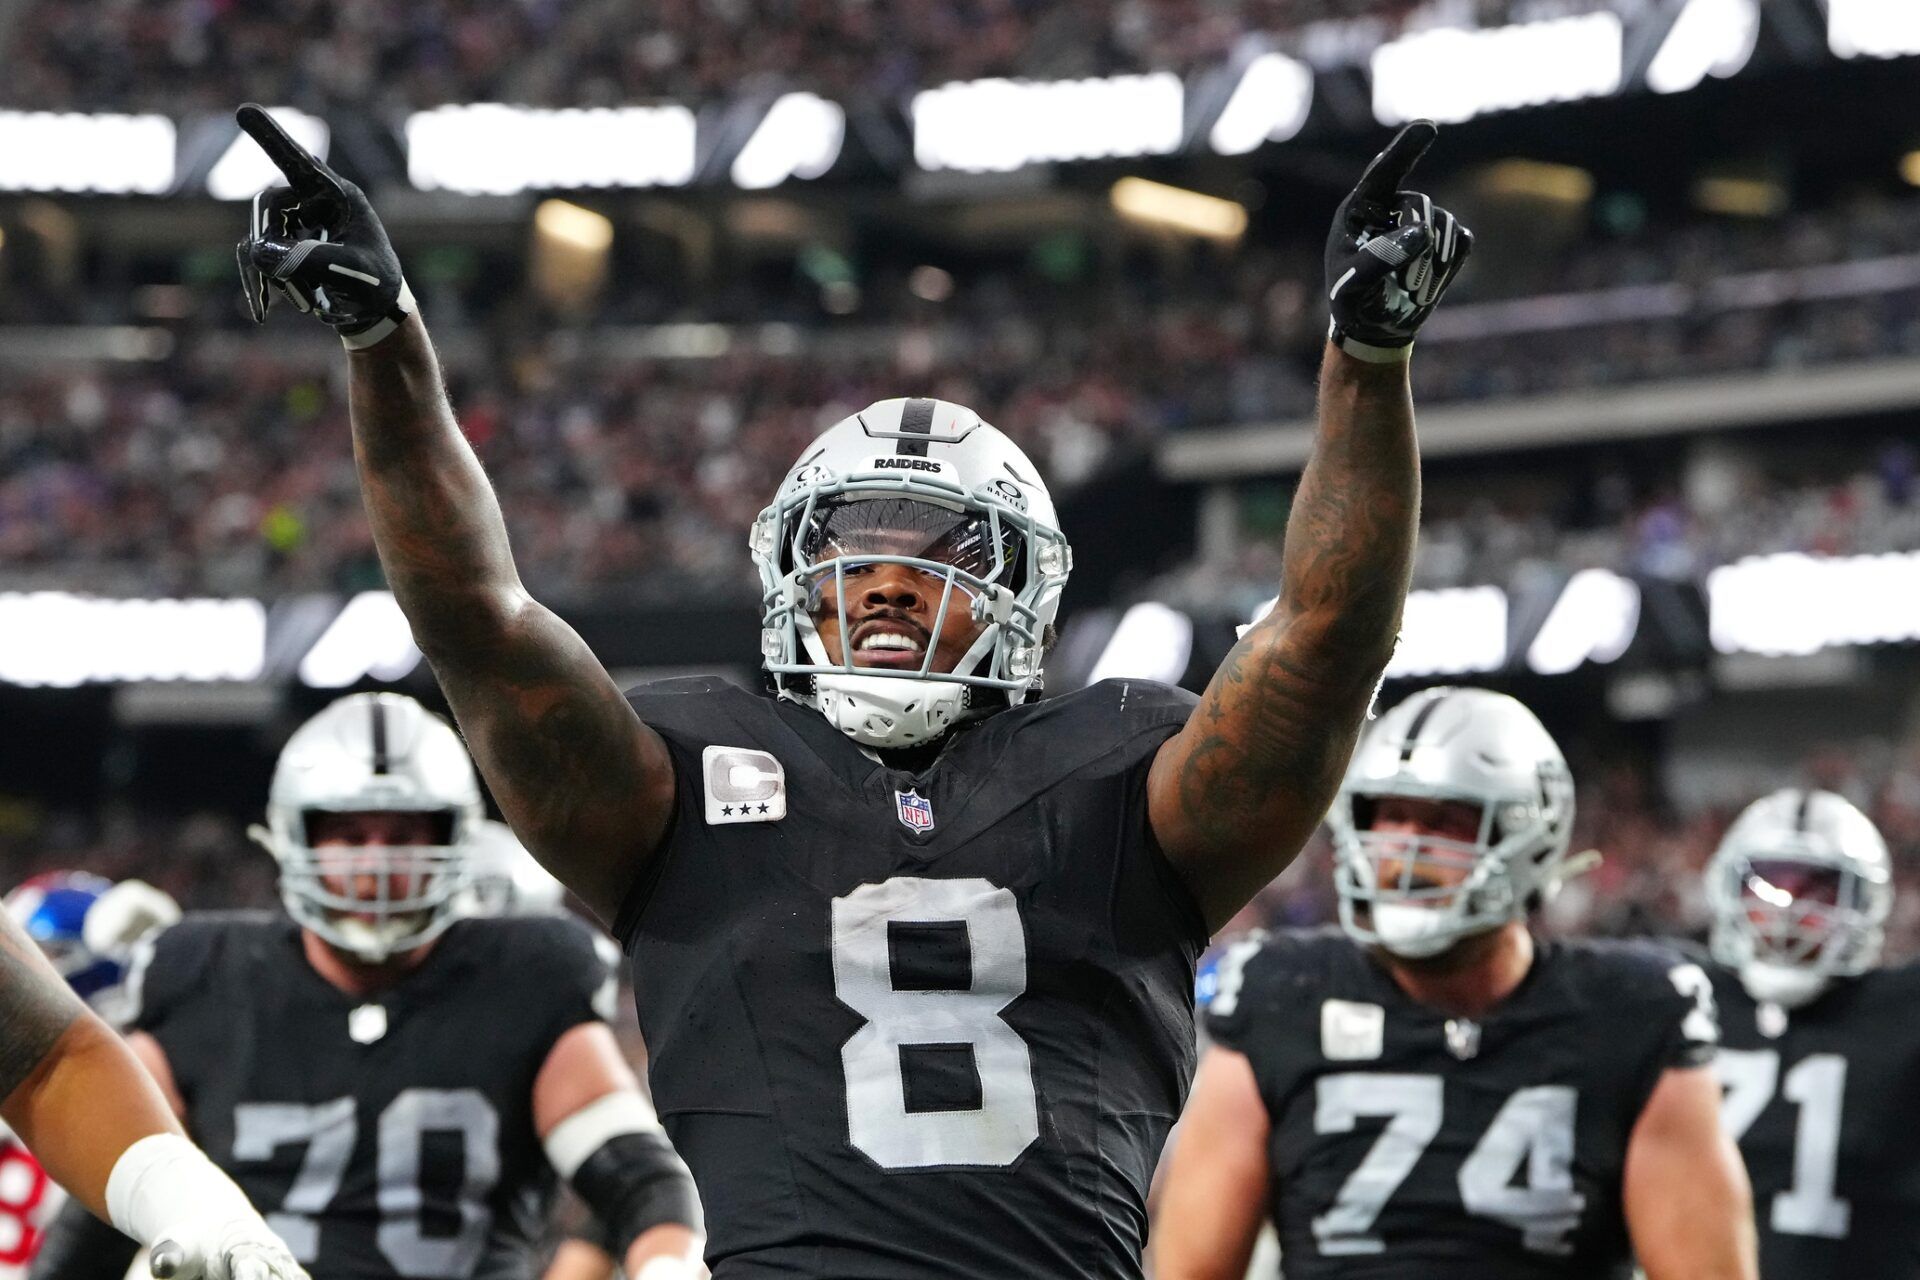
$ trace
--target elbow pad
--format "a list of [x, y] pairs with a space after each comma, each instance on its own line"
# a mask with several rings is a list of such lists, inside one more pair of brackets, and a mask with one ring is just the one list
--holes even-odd
[[546, 1138], [545, 1145], [551, 1162], [605, 1227], [617, 1261], [646, 1230], [662, 1224], [681, 1224], [698, 1234], [702, 1229], [702, 1214], [691, 1175], [666, 1136], [650, 1107], [638, 1094], [621, 1089], [589, 1104], [562, 1121]]

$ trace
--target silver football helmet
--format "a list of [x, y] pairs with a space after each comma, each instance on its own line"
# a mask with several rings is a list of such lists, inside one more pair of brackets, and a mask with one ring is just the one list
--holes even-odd
[[[1380, 717], [1356, 751], [1328, 817], [1335, 844], [1335, 874], [1342, 927], [1354, 939], [1412, 959], [1439, 955], [1463, 939], [1521, 918], [1554, 893], [1569, 872], [1566, 863], [1574, 812], [1574, 787], [1561, 750], [1531, 711], [1511, 697], [1482, 689], [1441, 687], [1417, 693]], [[1473, 841], [1372, 830], [1374, 808], [1391, 797], [1463, 802], [1477, 808], [1480, 828]]]
[[557, 914], [564, 910], [565, 886], [536, 860], [506, 824], [487, 818], [476, 827], [468, 891], [461, 909], [467, 914], [484, 917]]
[[[892, 399], [879, 402], [829, 428], [806, 448], [752, 528], [749, 547], [761, 577], [763, 608], [761, 644], [764, 664], [780, 694], [818, 709], [836, 728], [863, 745], [884, 748], [912, 746], [936, 739], [969, 714], [1025, 701], [1041, 678], [1045, 641], [1072, 565], [1047, 488], [1022, 450], [968, 408], [936, 399]], [[830, 588], [839, 610], [839, 635], [848, 637], [846, 590], [848, 573], [875, 564], [901, 564], [922, 572], [939, 600], [929, 642], [898, 636], [891, 642], [922, 650], [918, 665], [856, 665], [851, 649], [829, 655], [815, 621]], [[950, 673], [932, 670], [940, 633], [952, 610], [963, 610], [984, 628]]]
[[1710, 945], [1715, 961], [1737, 970], [1743, 985], [1756, 1000], [1792, 1009], [1816, 999], [1838, 977], [1857, 975], [1878, 965], [1894, 895], [1888, 846], [1870, 819], [1842, 796], [1822, 790], [1781, 789], [1754, 802], [1733, 822], [1707, 865], [1705, 887], [1712, 918]]
[[[278, 860], [280, 894], [293, 919], [342, 951], [373, 964], [434, 939], [454, 921], [471, 873], [470, 854], [484, 811], [479, 784], [468, 754], [453, 728], [409, 697], [388, 693], [364, 693], [339, 699], [299, 728], [281, 751], [270, 786], [266, 827], [250, 831]], [[435, 818], [432, 844], [315, 847], [309, 825], [318, 814], [425, 813]]]

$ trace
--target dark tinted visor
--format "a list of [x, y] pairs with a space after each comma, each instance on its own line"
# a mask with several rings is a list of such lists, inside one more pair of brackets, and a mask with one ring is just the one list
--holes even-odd
[[[816, 508], [801, 541], [801, 551], [811, 565], [839, 557], [883, 556], [925, 559], [957, 568], [976, 577], [987, 578], [993, 574], [995, 558], [991, 522], [986, 516], [911, 498], [885, 497], [839, 501]], [[1010, 571], [1015, 565], [1021, 540], [1011, 528], [1001, 526], [1001, 553]]]
[[1843, 876], [1840, 869], [1788, 859], [1758, 859], [1748, 863], [1748, 873], [1743, 885], [1743, 897], [1772, 907], [1784, 907], [1797, 903], [1814, 903], [1836, 906], [1840, 903]]

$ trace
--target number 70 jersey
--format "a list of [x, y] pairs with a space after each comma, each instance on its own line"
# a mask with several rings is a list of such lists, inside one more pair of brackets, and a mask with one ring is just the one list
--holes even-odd
[[1214, 1040], [1248, 1057], [1269, 1117], [1270, 1206], [1289, 1280], [1542, 1280], [1625, 1278], [1631, 1270], [1621, 1191], [1630, 1133], [1663, 1070], [1708, 1062], [1716, 1035], [1709, 978], [1698, 966], [1650, 945], [1600, 942], [1538, 943], [1532, 969], [1509, 997], [1479, 1021], [1457, 1020], [1410, 1000], [1371, 953], [1336, 932], [1289, 933], [1238, 944], [1224, 956], [1206, 1021]]
[[1138, 1277], [1150, 1175], [1190, 1082], [1193, 1064], [1192, 973], [1206, 932], [1187, 890], [1150, 839], [1144, 781], [1155, 749], [1183, 724], [1194, 700], [1160, 685], [1115, 682], [992, 715], [956, 731], [935, 762], [916, 775], [894, 770], [861, 750], [810, 709], [701, 679], [649, 686], [628, 696], [670, 747], [677, 773], [677, 813], [668, 841], [615, 927], [631, 950], [655, 1104], [702, 1194], [715, 1280], [794, 1275], [881, 1280], [980, 1275], [998, 1280]]

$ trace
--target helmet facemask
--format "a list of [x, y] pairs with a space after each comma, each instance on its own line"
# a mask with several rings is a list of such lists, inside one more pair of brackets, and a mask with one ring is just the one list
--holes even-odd
[[1890, 886], [1867, 876], [1849, 861], [1828, 858], [1810, 849], [1785, 849], [1775, 854], [1726, 857], [1715, 868], [1709, 889], [1715, 920], [1710, 944], [1716, 960], [1738, 970], [1754, 997], [1793, 1008], [1819, 995], [1835, 977], [1858, 975], [1879, 962]]
[[[313, 808], [300, 811], [286, 831], [254, 832], [279, 861], [281, 896], [293, 919], [335, 948], [367, 964], [378, 964], [435, 940], [458, 916], [456, 900], [468, 889], [471, 873], [464, 814], [456, 810], [333, 810]], [[429, 838], [419, 843], [359, 843], [327, 837], [327, 829], [358, 815], [421, 817]]]
[[[1342, 927], [1352, 938], [1408, 959], [1430, 958], [1444, 953], [1463, 940], [1519, 919], [1558, 889], [1570, 834], [1571, 782], [1562, 765], [1542, 766], [1540, 801], [1452, 791], [1402, 779], [1366, 789], [1343, 789], [1329, 814], [1336, 851], [1335, 879]], [[1377, 803], [1392, 798], [1462, 803], [1478, 811], [1478, 831], [1471, 841], [1422, 832], [1372, 830]]]
[[[1039, 679], [1048, 625], [1071, 562], [1064, 536], [1030, 516], [1016, 486], [1001, 481], [970, 490], [939, 476], [883, 472], [832, 478], [801, 469], [755, 523], [751, 546], [763, 585], [762, 649], [767, 669], [782, 692], [811, 699], [843, 732], [869, 746], [912, 746], [935, 739], [970, 712], [1024, 701]], [[884, 657], [879, 649], [860, 662], [847, 598], [867, 572], [883, 564], [903, 566], [921, 577], [934, 606], [930, 620], [916, 614], [909, 629], [926, 632], [919, 662]], [[936, 670], [943, 635], [960, 611], [981, 629], [948, 670]], [[822, 624], [838, 638], [838, 654], [830, 652]]]

